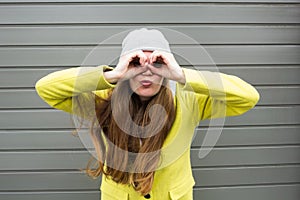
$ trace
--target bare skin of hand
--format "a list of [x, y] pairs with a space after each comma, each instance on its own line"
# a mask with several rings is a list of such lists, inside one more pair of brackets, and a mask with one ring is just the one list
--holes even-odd
[[[185, 81], [185, 76], [181, 67], [179, 66], [172, 53], [165, 52], [155, 50], [152, 54], [150, 58], [150, 65], [148, 66], [152, 72], [165, 78], [176, 81], [182, 84], [185, 84], [186, 80]], [[163, 63], [158, 66], [155, 66], [155, 62], [156, 63]]]
[[[156, 74], [165, 78], [176, 81], [184, 85], [186, 81], [185, 76], [181, 67], [179, 66], [172, 53], [165, 52], [156, 50], [152, 53], [149, 60], [142, 50], [140, 50], [127, 54], [120, 57], [119, 62], [114, 70], [110, 71], [104, 73], [105, 79], [111, 83], [115, 83], [121, 80], [125, 80], [129, 79], [150, 69], [153, 74]], [[139, 63], [138, 67], [131, 63], [133, 63], [137, 59]]]
[[[147, 67], [145, 65], [147, 58], [143, 52], [144, 51], [140, 50], [121, 56], [117, 65], [114, 69], [115, 70], [109, 71], [104, 73], [104, 76], [107, 81], [111, 83], [115, 83], [119, 81], [120, 80], [126, 80], [131, 78], [146, 71]], [[140, 65], [139, 67], [134, 66], [132, 63], [135, 59], [139, 59]]]

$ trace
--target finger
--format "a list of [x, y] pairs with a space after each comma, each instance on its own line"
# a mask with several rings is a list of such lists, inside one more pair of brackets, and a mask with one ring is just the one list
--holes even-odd
[[155, 62], [157, 59], [157, 58], [160, 54], [160, 52], [156, 50], [150, 55], [150, 62], [151, 64]]
[[138, 55], [137, 55], [140, 59], [140, 65], [143, 66], [144, 66], [147, 60], [147, 57], [141, 49], [138, 53]]
[[162, 67], [158, 68], [152, 65], [149, 65], [148, 67], [151, 71], [152, 73], [163, 77], [168, 79], [172, 79], [172, 72], [170, 68], [166, 65], [162, 65]]
[[143, 66], [136, 68], [132, 69], [133, 72], [132, 73], [133, 76], [135, 76], [139, 74], [141, 74], [147, 71], [148, 70], [147, 66]]
[[161, 76], [163, 76], [165, 69], [160, 68], [162, 67], [158, 68], [150, 64], [147, 65], [148, 69], [150, 69], [150, 71], [154, 74]]
[[131, 61], [135, 58], [138, 57], [139, 51], [136, 51], [129, 53], [125, 55], [123, 56], [125, 56], [127, 60]]
[[147, 59], [147, 57], [142, 50], [137, 50], [139, 51], [132, 52], [130, 55], [130, 59], [129, 63], [130, 62], [134, 61], [135, 62], [135, 66], [145, 65], [145, 63]]
[[[168, 56], [166, 52], [156, 51], [153, 53], [153, 59], [151, 63], [152, 63], [152, 64], [156, 62], [161, 63], [167, 64], [168, 66], [169, 61]], [[159, 64], [158, 66], [160, 66]]]
[[144, 66], [144, 67], [135, 68], [130, 70], [128, 78], [129, 79], [134, 77], [145, 72], [146, 70], [147, 72], [147, 67]]
[[146, 66], [142, 66], [140, 67], [135, 67], [131, 68], [127, 71], [122, 79], [122, 80], [126, 80], [134, 77], [138, 75], [139, 74], [143, 73], [143, 72], [147, 71], [148, 68]]

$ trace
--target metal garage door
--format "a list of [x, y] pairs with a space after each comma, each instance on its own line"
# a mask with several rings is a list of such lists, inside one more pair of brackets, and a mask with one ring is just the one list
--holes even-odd
[[[126, 0], [87, 0], [1, 0], [0, 7], [0, 200], [55, 200], [59, 199], [66, 200], [99, 199], [99, 180], [92, 180], [78, 170], [85, 167], [90, 156], [80, 142], [79, 138], [72, 136], [72, 128], [70, 116], [60, 111], [52, 109], [39, 98], [34, 89], [34, 84], [39, 78], [52, 71], [73, 66], [80, 66], [87, 53], [98, 44], [110, 36], [126, 30], [141, 27], [164, 27], [184, 33], [199, 42], [209, 53], [217, 65], [219, 70], [226, 73], [237, 75], [254, 85], [261, 93], [261, 100], [254, 109], [242, 116], [226, 120], [225, 127], [214, 149], [204, 159], [199, 159], [198, 153], [207, 129], [205, 125], [199, 126], [192, 150], [192, 162], [196, 185], [194, 189], [194, 200], [298, 200], [300, 196], [300, 86], [300, 0], [248, 0], [180, 1], [154, 0], [150, 1]], [[103, 55], [91, 65], [107, 64], [107, 55], [118, 55], [120, 44], [107, 44]], [[171, 48], [185, 48], [187, 52], [192, 51], [193, 45], [183, 43], [179, 44], [172, 43]], [[201, 68], [201, 63], [190, 63]], [[191, 67], [182, 61], [182, 66]]]

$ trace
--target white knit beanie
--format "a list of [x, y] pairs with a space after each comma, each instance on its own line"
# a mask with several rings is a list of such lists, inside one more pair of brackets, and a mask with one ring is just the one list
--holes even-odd
[[137, 29], [130, 32], [124, 39], [122, 43], [122, 49], [121, 56], [127, 53], [132, 52], [138, 50], [151, 50], [149, 51], [159, 50], [169, 52], [171, 52], [169, 45], [169, 43], [161, 32], [157, 30], [153, 29], [150, 30], [146, 28], [140, 28], [142, 29]]

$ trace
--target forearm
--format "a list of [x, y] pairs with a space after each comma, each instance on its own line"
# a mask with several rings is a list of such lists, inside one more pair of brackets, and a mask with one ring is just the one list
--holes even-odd
[[[254, 87], [249, 84], [236, 76], [228, 75], [221, 73], [183, 69], [186, 77], [186, 83], [183, 87], [183, 91], [184, 90], [192, 91], [198, 94], [201, 94], [203, 99], [198, 100], [199, 115], [202, 115], [200, 119], [211, 118], [239, 115], [247, 111], [255, 106], [259, 99], [259, 94]], [[223, 105], [225, 106], [223, 114], [220, 112], [216, 112], [216, 108]], [[206, 100], [203, 96], [207, 96]]]
[[186, 83], [186, 79], [184, 71], [180, 66], [180, 71], [177, 73], [178, 75], [174, 81], [175, 81], [183, 85], [187, 84]]
[[81, 94], [97, 90], [104, 90], [115, 86], [106, 81], [103, 75], [103, 71], [110, 69], [112, 69], [107, 66], [100, 66], [96, 67], [82, 67], [72, 68], [55, 72], [52, 73], [44, 77], [37, 82], [35, 87], [37, 92], [42, 99], [51, 106], [59, 109], [65, 109], [66, 111], [67, 107], [72, 107], [72, 98]]
[[110, 83], [112, 84], [116, 84], [120, 78], [120, 75], [113, 70], [109, 70], [111, 71], [105, 71], [103, 74], [103, 75], [105, 79], [106, 80]]

